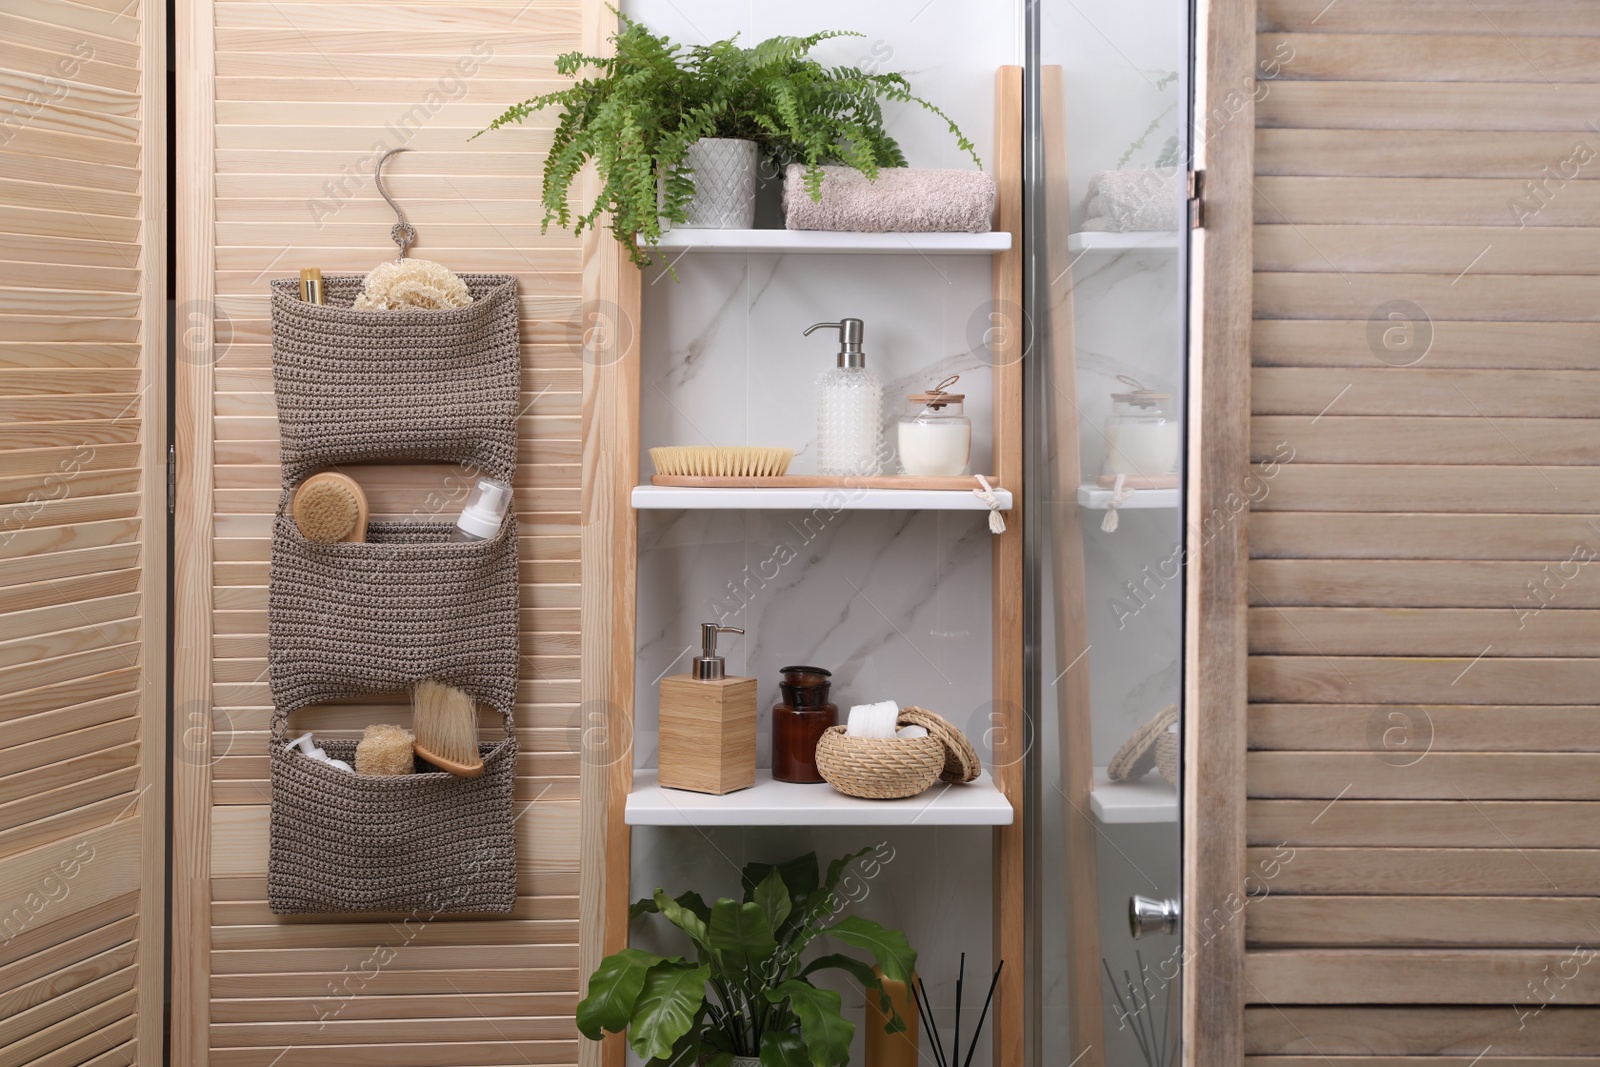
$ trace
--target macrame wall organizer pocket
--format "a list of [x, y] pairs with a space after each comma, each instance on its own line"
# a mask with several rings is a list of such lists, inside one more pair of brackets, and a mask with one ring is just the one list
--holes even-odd
[[[326, 306], [302, 302], [294, 279], [272, 282], [273, 361], [284, 486], [274, 524], [268, 610], [269, 672], [274, 709], [269, 747], [272, 789], [267, 895], [275, 913], [383, 912], [433, 915], [510, 912], [516, 897], [516, 851], [512, 797], [518, 756], [512, 716], [518, 682], [519, 577], [514, 514], [487, 540], [452, 543], [454, 511], [426, 521], [371, 521], [364, 543], [306, 541], [290, 514], [291, 490], [302, 478], [330, 467], [377, 462], [457, 463], [510, 483], [515, 475], [519, 367], [516, 281], [508, 275], [461, 275], [475, 299], [468, 307], [444, 311], [353, 311], [362, 276], [326, 278]], [[392, 777], [352, 774], [285, 748], [292, 711], [371, 694], [405, 695], [425, 678], [454, 686], [502, 715], [504, 738], [479, 744], [486, 772], [473, 780], [418, 766], [420, 773]], [[316, 739], [330, 756], [354, 763], [355, 739]]]
[[326, 305], [300, 300], [296, 279], [273, 280], [271, 302], [274, 387], [280, 422], [280, 460], [287, 485], [329, 466], [390, 461], [470, 463], [485, 474], [506, 478], [516, 462], [516, 414], [519, 387], [518, 310], [515, 278], [508, 275], [463, 274], [474, 301], [465, 307], [445, 310], [358, 311], [350, 307], [363, 285], [364, 275], [336, 275], [325, 278]]

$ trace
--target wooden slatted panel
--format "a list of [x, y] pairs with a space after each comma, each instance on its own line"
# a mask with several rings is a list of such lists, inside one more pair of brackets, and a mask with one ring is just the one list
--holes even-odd
[[1417, 2], [1258, 0], [1257, 54], [1278, 76], [1261, 82], [1256, 106], [1251, 532], [1246, 840], [1252, 897], [1245, 906], [1245, 1062], [1261, 1067], [1338, 1063], [1361, 1067], [1598, 1063], [1592, 945], [1600, 925], [1600, 783], [1600, 615], [1591, 562], [1600, 558], [1600, 373], [1596, 370], [1600, 136], [1594, 133], [1600, 33], [1595, 6], [1566, 0]]
[[[578, 345], [581, 243], [565, 232], [539, 233], [538, 177], [553, 122], [547, 117], [469, 142], [507, 104], [555, 86], [554, 56], [578, 47], [583, 8], [577, 3], [478, 0], [469, 6], [434, 0], [382, 8], [361, 2], [307, 3], [201, 0], [190, 13], [216, 74], [204, 87], [215, 210], [202, 224], [214, 304], [203, 304], [216, 346], [204, 355], [206, 425], [195, 441], [211, 507], [195, 521], [210, 556], [195, 577], [209, 587], [210, 615], [198, 626], [209, 646], [190, 710], [209, 748], [189, 802], [208, 840], [190, 901], [206, 963], [173, 997], [189, 1024], [178, 1043], [192, 1063], [267, 1067], [292, 1048], [295, 1064], [575, 1064], [577, 990], [579, 493], [581, 362]], [[388, 231], [395, 218], [369, 180], [376, 151], [408, 146], [385, 165], [385, 183], [420, 233], [412, 253], [464, 271], [503, 271], [517, 275], [522, 313], [522, 401], [516, 498], [522, 590], [522, 659], [516, 718], [520, 750], [516, 788], [520, 896], [510, 918], [489, 921], [284, 921], [272, 915], [265, 898], [269, 801], [266, 607], [271, 523], [280, 487], [266, 282], [314, 265], [325, 273], [365, 271], [395, 254]], [[368, 493], [374, 517], [455, 516], [471, 480], [455, 467], [347, 467]], [[355, 738], [369, 722], [410, 722], [404, 697], [380, 695], [297, 712], [290, 728]]]
[[165, 18], [161, 5], [19, 0], [0, 16], [0, 298], [0, 1018], [0, 1064], [161, 1063], [165, 574], [164, 132]]

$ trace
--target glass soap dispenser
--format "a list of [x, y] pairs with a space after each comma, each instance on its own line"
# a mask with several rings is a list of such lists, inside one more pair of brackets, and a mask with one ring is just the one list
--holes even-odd
[[808, 336], [820, 327], [839, 330], [840, 345], [836, 366], [818, 378], [818, 474], [833, 476], [872, 476], [880, 473], [882, 460], [882, 419], [883, 385], [867, 368], [863, 349], [864, 321], [858, 318], [845, 318], [838, 322], [813, 324], [803, 332]]

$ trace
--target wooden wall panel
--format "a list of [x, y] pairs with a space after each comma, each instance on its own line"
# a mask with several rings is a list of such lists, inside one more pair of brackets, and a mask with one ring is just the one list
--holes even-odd
[[147, 0], [115, 5], [19, 0], [0, 14], [0, 379], [0, 850], [0, 1063], [162, 1063], [164, 817], [165, 509], [165, 7]]
[[1245, 851], [1244, 1061], [1259, 1067], [1335, 1062], [1372, 1067], [1595, 1063], [1593, 949], [1600, 927], [1600, 708], [1600, 625], [1591, 562], [1600, 558], [1600, 420], [1597, 415], [1594, 236], [1600, 213], [1600, 140], [1592, 125], [1600, 25], [1593, 5], [1556, 0], [1517, 3], [1258, 0], [1255, 58], [1275, 61], [1256, 91], [1251, 446], [1258, 484], [1251, 496]]
[[[179, 709], [194, 729], [176, 817], [190, 844], [179, 863], [175, 1062], [222, 1065], [317, 1064], [572, 1064], [579, 1054], [572, 1014], [578, 997], [579, 507], [581, 246], [569, 232], [539, 233], [538, 178], [553, 121], [545, 116], [474, 141], [468, 139], [508, 104], [558, 84], [553, 57], [579, 46], [587, 4], [480, 0], [468, 6], [431, 0], [394, 7], [353, 0], [325, 3], [191, 0], [179, 23], [191, 59], [185, 191], [194, 208], [182, 246], [189, 261], [184, 276], [197, 341], [186, 369], [182, 533]], [[385, 182], [420, 235], [412, 253], [464, 271], [506, 271], [518, 276], [522, 317], [522, 404], [515, 508], [520, 525], [523, 655], [516, 713], [520, 751], [516, 789], [520, 896], [506, 920], [432, 920], [414, 931], [380, 919], [280, 920], [266, 906], [269, 694], [265, 634], [270, 522], [280, 486], [266, 283], [312, 265], [326, 272], [363, 272], [395, 255], [388, 231], [395, 218], [370, 181], [375, 150], [403, 146], [385, 166]], [[454, 516], [471, 481], [453, 466], [349, 467], [367, 490], [375, 517]], [[404, 695], [380, 695], [297, 712], [290, 728], [355, 737], [368, 722], [409, 722]]]

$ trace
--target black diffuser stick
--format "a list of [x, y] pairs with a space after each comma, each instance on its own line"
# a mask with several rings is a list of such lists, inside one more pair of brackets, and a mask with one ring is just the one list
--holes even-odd
[[955, 991], [956, 999], [955, 1007], [952, 1052], [959, 1057], [960, 1035], [960, 1023], [963, 993], [965, 952], [960, 956], [960, 963]]
[[961, 1067], [970, 1067], [971, 1063], [994, 993], [1004, 962], [1003, 958], [994, 972], [978, 1023], [974, 1031], [967, 1055]]
[[926, 1012], [928, 1029], [932, 1037], [935, 1053], [940, 1067], [949, 1067], [943, 1050], [939, 1032], [933, 1017], [933, 1006], [927, 995], [925, 986], [919, 974], [916, 980], [921, 989], [921, 996], [918, 1005]]

